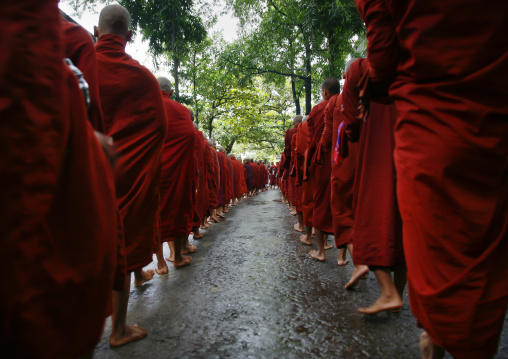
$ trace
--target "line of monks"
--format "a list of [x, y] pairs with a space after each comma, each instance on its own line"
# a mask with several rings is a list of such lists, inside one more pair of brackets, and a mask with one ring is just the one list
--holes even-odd
[[[3, 49], [0, 58], [0, 135], [1, 149], [0, 232], [2, 237], [1, 268], [10, 274], [5, 281], [5, 292], [0, 298], [0, 347], [3, 355], [12, 358], [66, 358], [89, 357], [100, 338], [106, 317], [112, 315], [111, 346], [119, 346], [147, 336], [146, 330], [136, 325], [127, 325], [127, 312], [132, 271], [136, 287], [154, 278], [155, 272], [141, 269], [157, 257], [157, 274], [168, 274], [167, 260], [178, 268], [189, 264], [196, 248], [187, 241], [191, 232], [195, 240], [204, 237], [199, 228], [208, 228], [240, 201], [266, 189], [268, 182], [268, 171], [264, 163], [245, 159], [241, 162], [206, 137], [193, 122], [192, 111], [171, 99], [173, 92], [170, 81], [163, 77], [158, 79], [125, 52], [125, 46], [132, 36], [129, 11], [119, 5], [106, 6], [100, 13], [99, 24], [94, 30], [99, 42], [95, 45], [87, 31], [61, 17], [57, 1], [22, 0], [0, 4], [0, 43]], [[170, 256], [163, 258], [163, 245], [169, 242]]]
[[313, 230], [319, 247], [309, 254], [318, 261], [326, 261], [326, 239], [329, 234], [334, 236], [336, 247], [340, 248], [337, 265], [347, 265], [346, 252], [350, 253], [354, 266], [352, 277], [344, 288], [351, 289], [372, 270], [379, 284], [381, 295], [369, 308], [358, 308], [363, 314], [374, 314], [382, 311], [401, 312], [404, 288], [408, 285], [411, 310], [424, 331], [419, 339], [422, 358], [443, 358], [446, 351], [456, 358], [492, 358], [496, 353], [508, 303], [508, 122], [508, 1], [496, 1], [487, 12], [480, 1], [413, 0], [409, 1], [356, 0], [356, 5], [367, 27], [368, 55], [366, 59], [351, 59], [342, 75], [346, 82], [341, 92], [338, 78], [326, 78], [321, 87], [323, 101], [313, 107], [308, 117], [296, 116], [285, 137], [285, 149], [274, 171], [284, 199], [298, 218], [295, 230], [306, 233], [299, 240], [311, 246]]

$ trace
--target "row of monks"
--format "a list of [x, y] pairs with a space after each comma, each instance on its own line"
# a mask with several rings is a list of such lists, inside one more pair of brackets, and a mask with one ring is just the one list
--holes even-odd
[[331, 233], [339, 250], [338, 266], [347, 265], [346, 252], [350, 253], [355, 268], [345, 288], [352, 288], [372, 270], [379, 284], [381, 295], [369, 308], [359, 308], [360, 313], [373, 314], [383, 311], [399, 312], [403, 305], [403, 293], [407, 282], [411, 310], [424, 331], [419, 339], [423, 358], [442, 358], [448, 351], [454, 358], [492, 358], [496, 353], [508, 303], [508, 126], [508, 31], [508, 1], [495, 1], [491, 11], [486, 11], [480, 1], [455, 1], [414, 0], [408, 1], [356, 0], [356, 5], [367, 27], [367, 58], [349, 61], [343, 74], [345, 83], [341, 94], [338, 78], [327, 78], [321, 86], [323, 100], [313, 108], [308, 117], [295, 116], [294, 127], [286, 132], [284, 152], [275, 170], [280, 188], [294, 215], [298, 215], [297, 231], [307, 231], [300, 241], [311, 245], [313, 227], [319, 248], [309, 254], [318, 261], [326, 260], [326, 236]]
[[[8, 275], [0, 302], [1, 329], [0, 346], [3, 355], [12, 358], [73, 358], [90, 356], [101, 335], [106, 317], [112, 314], [112, 331], [109, 340], [111, 346], [123, 345], [146, 336], [146, 329], [126, 323], [132, 272], [135, 285], [140, 286], [152, 279], [156, 272], [163, 275], [168, 273], [168, 260], [177, 268], [188, 265], [196, 248], [187, 241], [192, 232], [195, 239], [204, 237], [200, 230], [218, 221], [238, 202], [266, 189], [269, 173], [264, 163], [245, 159], [241, 162], [220, 147], [218, 152], [214, 141], [203, 134], [193, 122], [192, 111], [171, 99], [173, 92], [170, 81], [163, 77], [158, 79], [125, 52], [125, 46], [132, 36], [129, 11], [117, 4], [102, 9], [95, 32], [98, 41], [95, 46], [88, 31], [61, 18], [57, 1], [22, 0], [0, 4], [0, 21], [2, 53], [0, 57], [1, 171], [2, 175], [0, 229], [2, 238], [1, 265]], [[144, 271], [143, 267], [151, 263], [155, 252], [157, 259], [157, 269]], [[169, 242], [170, 256], [163, 258], [163, 245]]]

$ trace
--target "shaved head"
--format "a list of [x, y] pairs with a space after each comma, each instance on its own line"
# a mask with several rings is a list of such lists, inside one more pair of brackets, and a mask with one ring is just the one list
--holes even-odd
[[229, 158], [235, 157], [234, 154], [230, 153], [231, 154], [227, 155]]
[[339, 94], [340, 92], [340, 83], [338, 79], [334, 77], [330, 77], [326, 79], [325, 79], [321, 87], [323, 89], [321, 90], [326, 90], [330, 96], [332, 95]]
[[194, 128], [198, 130], [199, 130], [199, 127], [197, 123], [193, 122]]
[[166, 92], [172, 95], [172, 85], [170, 81], [170, 80], [165, 77], [158, 77], [157, 80], [160, 86], [161, 90]]
[[214, 147], [215, 145], [215, 141], [212, 139], [208, 139], [208, 142], [210, 146]]
[[221, 152], [225, 154], [226, 152], [225, 148], [222, 146], [219, 147], [219, 152]]
[[293, 120], [294, 127], [295, 126], [296, 126], [302, 122], [303, 118], [304, 117], [300, 115], [296, 115]]
[[100, 36], [108, 34], [114, 34], [123, 37], [129, 42], [133, 32], [129, 31], [130, 19], [130, 14], [126, 8], [117, 4], [113, 4], [115, 5], [110, 5], [103, 8], [100, 14], [98, 28], [96, 28], [96, 32], [98, 30], [97, 36]]

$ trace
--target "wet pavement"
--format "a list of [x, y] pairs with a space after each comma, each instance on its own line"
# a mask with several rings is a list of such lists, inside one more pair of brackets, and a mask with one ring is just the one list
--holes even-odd
[[[111, 323], [108, 319], [103, 337], [95, 352], [95, 358], [327, 358], [419, 358], [418, 341], [421, 332], [410, 312], [406, 294], [404, 310], [400, 314], [383, 313], [370, 317], [359, 314], [357, 308], [371, 304], [379, 295], [378, 286], [372, 273], [353, 292], [342, 289], [352, 273], [352, 264], [340, 268], [336, 265], [337, 249], [327, 251], [328, 261], [322, 264], [308, 257], [309, 248], [299, 242], [299, 234], [292, 229], [296, 219], [288, 213], [287, 206], [281, 203], [279, 190], [270, 190], [245, 201], [232, 208], [226, 219], [205, 231], [205, 239], [190, 242], [198, 247], [191, 265], [177, 270], [171, 266], [169, 274], [164, 276], [156, 275], [152, 281], [139, 288], [132, 287], [129, 302], [128, 323], [143, 326], [149, 335], [143, 340], [115, 349], [108, 347], [107, 338], [111, 330]], [[508, 331], [504, 331], [497, 358], [508, 358]], [[156, 268], [155, 256], [154, 261], [148, 268]]]

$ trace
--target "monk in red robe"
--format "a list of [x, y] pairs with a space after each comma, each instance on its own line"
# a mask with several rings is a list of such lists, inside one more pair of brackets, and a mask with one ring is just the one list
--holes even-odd
[[[302, 122], [303, 116], [299, 115], [296, 115], [293, 120], [293, 128], [291, 128], [286, 131], [284, 142], [285, 146], [284, 151], [285, 158], [283, 164], [284, 169], [290, 174], [291, 170], [292, 156], [292, 150], [291, 143], [293, 136], [297, 133], [297, 129], [298, 125]], [[290, 204], [291, 215], [296, 215], [295, 200], [294, 192], [295, 190], [295, 182], [293, 176], [288, 176], [288, 197]]]
[[[302, 124], [299, 126], [295, 141], [296, 147], [296, 187], [301, 187], [302, 222], [306, 233], [299, 238], [301, 242], [307, 245], [312, 245], [313, 219], [313, 180], [312, 176], [308, 176], [306, 169], [306, 160], [308, 153], [308, 128], [307, 117], [304, 117]], [[307, 177], [305, 178], [306, 173]]]
[[253, 170], [249, 160], [245, 158], [243, 161], [244, 166], [245, 170], [246, 180], [247, 189], [248, 193], [248, 197], [252, 196], [253, 188]]
[[247, 189], [245, 179], [245, 170], [242, 163], [233, 155], [232, 156], [232, 163], [234, 168], [235, 174], [235, 196], [239, 202], [242, 200], [243, 196], [247, 193]]
[[275, 162], [271, 162], [271, 164], [269, 168], [269, 180], [270, 188], [274, 189], [276, 186], [276, 172], [277, 168], [274, 163]]
[[0, 254], [0, 267], [5, 274], [0, 302], [1, 329], [0, 340], [3, 356], [17, 358], [69, 358], [90, 355], [100, 338], [106, 316], [116, 262], [116, 206], [112, 171], [88, 121], [84, 95], [80, 89], [75, 75], [64, 62], [64, 47], [58, 9], [58, 1], [22, 1], [0, 3], [0, 27], [1, 31], [0, 76], [0, 170], [2, 181], [0, 189], [0, 235], [2, 247]]
[[[141, 285], [153, 277], [154, 271], [143, 272], [142, 268], [152, 261], [153, 250], [159, 238], [158, 224], [159, 188], [161, 169], [161, 152], [166, 132], [167, 122], [159, 86], [153, 75], [145, 68], [125, 53], [125, 46], [132, 36], [132, 32], [128, 28], [131, 19], [128, 11], [120, 5], [112, 5], [104, 8], [100, 13], [99, 26], [95, 28], [95, 34], [99, 39], [96, 47], [100, 98], [104, 117], [105, 133], [113, 138], [121, 156], [117, 166], [117, 178], [116, 189], [117, 201], [123, 223], [127, 257], [127, 271], [135, 273], [135, 285]], [[126, 325], [126, 318], [131, 276], [127, 276], [123, 291], [115, 291], [113, 295], [113, 322], [109, 345], [116, 346], [146, 337], [146, 332], [143, 328]]]
[[[230, 178], [230, 185], [228, 189], [229, 193], [228, 195], [231, 203], [231, 206], [236, 205], [235, 203], [236, 201], [236, 197], [234, 192], [235, 188], [235, 174], [234, 169], [232, 163], [232, 154], [230, 154], [226, 156], [226, 162], [228, 167]], [[229, 204], [226, 205], [226, 210], [229, 211]], [[226, 199], [228, 198], [227, 196]]]
[[397, 123], [395, 129], [395, 164], [397, 171], [397, 189], [401, 214], [404, 222], [404, 247], [408, 268], [409, 295], [413, 313], [426, 331], [422, 336], [421, 346], [423, 357], [441, 357], [444, 349], [456, 358], [490, 358], [495, 355], [508, 303], [508, 266], [503, 265], [508, 255], [508, 181], [506, 176], [508, 169], [508, 108], [506, 104], [508, 75], [507, 30], [508, 2], [499, 0], [490, 2], [488, 8], [483, 1], [411, 1], [356, 1], [368, 29], [368, 54], [371, 91], [385, 93], [388, 89], [397, 109]]
[[205, 199], [205, 208], [202, 219], [200, 228], [204, 229], [209, 228], [211, 224], [208, 222], [208, 218], [210, 211], [210, 207], [209, 203], [210, 197], [210, 179], [211, 175], [209, 172], [211, 168], [211, 164], [209, 162], [210, 157], [209, 150], [209, 144], [205, 133], [203, 133], [203, 141], [202, 141], [204, 161], [205, 165], [204, 171], [205, 175], [206, 194]]
[[[161, 232], [160, 244], [157, 254], [158, 267], [157, 272], [161, 274], [168, 274], [168, 268], [163, 256], [163, 242], [169, 242], [171, 254], [168, 261], [173, 261], [174, 267], [181, 267], [187, 265], [192, 261], [192, 257], [183, 255], [182, 253], [192, 228], [194, 212], [194, 202], [193, 198], [196, 186], [195, 168], [196, 164], [195, 149], [195, 134], [189, 110], [184, 106], [171, 99], [174, 91], [170, 81], [163, 76], [158, 79], [166, 112], [168, 129], [165, 137], [162, 158], [162, 172], [160, 188], [160, 210]], [[191, 252], [195, 251], [195, 247], [190, 249]]]
[[308, 139], [309, 145], [310, 165], [314, 181], [313, 198], [314, 205], [313, 214], [313, 223], [319, 248], [317, 252], [314, 250], [310, 252], [311, 257], [320, 261], [326, 261], [325, 246], [327, 239], [326, 235], [333, 232], [333, 223], [331, 213], [330, 200], [331, 156], [330, 152], [321, 151], [321, 138], [324, 127], [324, 111], [330, 99], [340, 93], [340, 84], [338, 79], [333, 77], [325, 79], [321, 87], [323, 101], [313, 108], [307, 120], [309, 131]]
[[215, 141], [209, 139], [208, 142], [206, 162], [207, 166], [207, 181], [209, 196], [208, 195], [209, 201], [210, 220], [217, 223], [220, 221], [217, 217], [217, 208], [219, 204], [219, 192], [220, 172], [218, 156], [217, 152], [215, 148]]
[[[396, 194], [395, 170], [393, 160], [394, 143], [393, 137], [396, 115], [394, 106], [371, 102], [370, 107], [369, 121], [364, 123], [358, 115], [359, 97], [358, 82], [368, 71], [368, 62], [360, 58], [352, 64], [348, 74], [348, 80], [345, 85], [343, 96], [343, 116], [344, 126], [350, 141], [359, 143], [355, 182], [353, 191], [355, 215], [354, 232], [353, 238], [354, 244], [353, 260], [355, 264], [366, 265], [374, 272], [381, 288], [381, 296], [370, 308], [360, 308], [359, 311], [366, 314], [372, 314], [385, 310], [399, 310], [402, 306], [402, 296], [406, 281], [406, 273], [402, 241], [402, 223], [398, 208]], [[355, 272], [346, 287], [353, 285], [366, 271]], [[391, 271], [395, 274], [392, 280]]]
[[61, 18], [64, 35], [65, 53], [65, 57], [71, 59], [74, 65], [81, 70], [88, 85], [88, 89], [90, 98], [90, 102], [88, 108], [88, 118], [94, 130], [103, 133], [104, 129], [103, 118], [99, 95], [97, 65], [95, 45], [90, 34], [82, 27], [76, 24], [69, 22]]
[[[192, 230], [194, 240], [203, 238], [203, 233], [200, 233], [200, 228], [202, 224], [204, 216], [206, 215], [206, 197], [208, 196], [206, 184], [205, 157], [203, 143], [203, 134], [199, 129], [198, 124], [194, 122], [195, 134], [195, 146], [196, 168], [197, 168], [196, 175], [196, 188], [194, 204], [195, 202], [195, 211]], [[191, 118], [194, 117], [191, 110]]]
[[[301, 185], [297, 186], [297, 163], [296, 148], [297, 132], [293, 137], [291, 142], [292, 160], [290, 174], [290, 176], [293, 180], [294, 202], [295, 210], [297, 218], [297, 222], [294, 226], [294, 229], [299, 232], [304, 232], [303, 218], [302, 197]], [[301, 124], [299, 122], [298, 126]]]
[[231, 199], [230, 186], [231, 188], [229, 169], [227, 165], [227, 161], [224, 147], [219, 147], [219, 151], [217, 152], [220, 166], [220, 182], [219, 201], [219, 205], [217, 213], [221, 218], [225, 218], [224, 214], [226, 210], [226, 205]]

